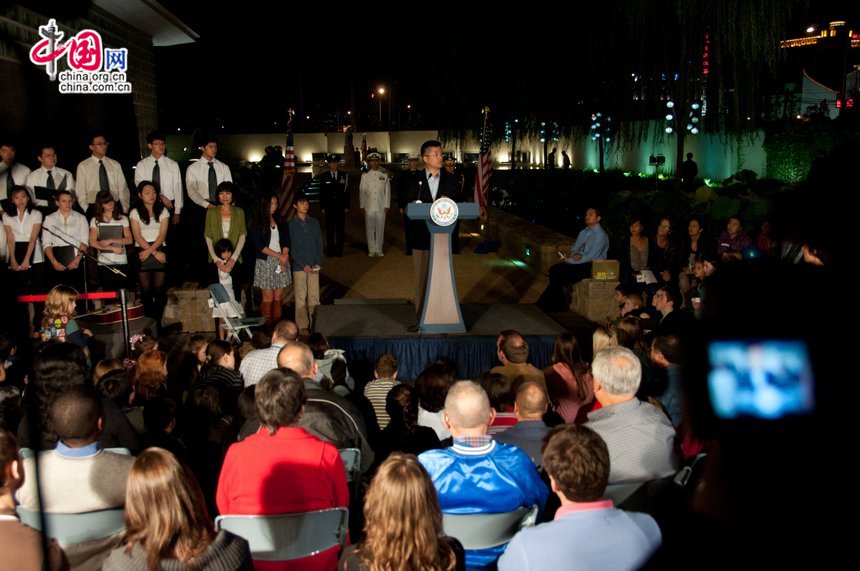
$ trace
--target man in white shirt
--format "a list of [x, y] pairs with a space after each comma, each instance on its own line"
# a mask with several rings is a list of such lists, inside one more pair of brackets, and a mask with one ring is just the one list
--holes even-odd
[[[27, 177], [30, 173], [30, 169], [24, 165], [15, 162], [16, 150], [14, 145], [7, 141], [3, 141], [0, 145], [0, 200], [6, 200], [9, 196], [9, 192], [13, 186], [17, 184], [24, 185]], [[1, 215], [4, 207], [0, 204], [0, 213]]]
[[268, 372], [278, 367], [277, 359], [281, 348], [289, 342], [295, 342], [298, 338], [298, 328], [295, 322], [284, 320], [276, 324], [273, 332], [271, 346], [267, 348], [251, 351], [242, 359], [239, 370], [244, 380], [245, 387], [254, 385]]
[[155, 183], [160, 193], [161, 199], [165, 206], [172, 214], [172, 224], [178, 224], [184, 201], [180, 172], [178, 164], [166, 155], [166, 137], [160, 130], [147, 134], [147, 146], [152, 154], [138, 162], [135, 169], [134, 182], [137, 187], [144, 179]]
[[108, 142], [102, 134], [98, 133], [92, 138], [89, 148], [93, 154], [78, 165], [76, 175], [77, 186], [76, 193], [79, 206], [87, 213], [88, 218], [92, 217], [96, 195], [102, 190], [109, 190], [116, 201], [121, 204], [124, 212], [129, 212], [130, 196], [125, 176], [119, 163], [107, 157]]
[[218, 139], [210, 136], [206, 138], [200, 149], [202, 153], [201, 158], [189, 166], [186, 172], [186, 183], [189, 199], [200, 207], [205, 209], [215, 207], [218, 201], [217, 190], [218, 184], [225, 181], [232, 181], [232, 176], [229, 167], [215, 158], [218, 152]]
[[40, 153], [37, 158], [41, 166], [27, 176], [25, 184], [28, 188], [36, 206], [43, 207], [49, 206], [49, 201], [37, 198], [36, 187], [41, 187], [53, 190], [62, 190], [75, 191], [75, 180], [70, 172], [57, 166], [57, 155], [54, 147], [45, 146], [40, 149]]
[[218, 185], [226, 180], [232, 182], [231, 171], [227, 165], [215, 158], [218, 152], [218, 139], [212, 135], [202, 139], [202, 144], [199, 148], [202, 153], [200, 159], [190, 164], [186, 171], [186, 188], [189, 200], [195, 203], [191, 207], [189, 224], [185, 225], [189, 239], [193, 238], [188, 254], [191, 267], [192, 275], [201, 276], [201, 285], [208, 285], [207, 279], [203, 277], [208, 275], [205, 243], [197, 238], [204, 233], [206, 210], [215, 207], [218, 203]]
[[[74, 199], [70, 190], [58, 190], [56, 203], [58, 207], [57, 211], [46, 217], [42, 229], [42, 240], [45, 256], [53, 271], [47, 281], [52, 285], [63, 284], [72, 286], [81, 291], [85, 277], [81, 263], [89, 241], [89, 232], [87, 220], [83, 215], [73, 210]], [[59, 249], [72, 249], [71, 261], [58, 259]]]
[[390, 206], [390, 183], [387, 171], [379, 168], [381, 154], [375, 151], [368, 153], [367, 159], [370, 165], [370, 170], [362, 175], [360, 185], [360, 207], [365, 217], [369, 256], [384, 256], [383, 249], [385, 218]]

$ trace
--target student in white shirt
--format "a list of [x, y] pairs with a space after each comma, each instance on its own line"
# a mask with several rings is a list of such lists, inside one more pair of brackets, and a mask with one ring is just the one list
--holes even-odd
[[160, 130], [147, 134], [146, 142], [151, 154], [137, 163], [134, 176], [135, 185], [139, 185], [144, 180], [152, 181], [158, 188], [163, 205], [172, 213], [172, 225], [178, 224], [184, 203], [184, 199], [180, 171], [178, 164], [166, 155], [166, 136]]
[[33, 198], [34, 204], [38, 207], [49, 207], [49, 201], [42, 199], [36, 198], [36, 187], [41, 187], [59, 190], [75, 191], [75, 179], [69, 171], [56, 166], [58, 160], [55, 148], [50, 146], [45, 146], [40, 149], [40, 154], [37, 158], [41, 166], [28, 175], [25, 183]]
[[[102, 134], [96, 134], [91, 140], [89, 148], [93, 154], [78, 165], [76, 175], [77, 186], [76, 191], [79, 206], [86, 212], [88, 216], [92, 216], [95, 199], [100, 190], [110, 190], [114, 199], [122, 205], [124, 211], [128, 212], [130, 197], [125, 176], [120, 163], [106, 156], [109, 143]], [[102, 166], [104, 167], [108, 189], [104, 187], [100, 173]]]
[[[14, 210], [3, 214], [3, 223], [6, 234], [9, 253], [9, 261], [15, 295], [36, 294], [44, 293], [43, 265], [43, 255], [40, 235], [43, 217], [39, 211], [35, 210], [29, 193], [24, 185], [15, 185], [9, 194]], [[29, 321], [27, 304], [15, 303], [15, 323], [20, 326]], [[38, 330], [42, 312], [42, 303], [35, 306], [33, 326]]]
[[138, 187], [138, 199], [135, 207], [129, 215], [133, 240], [138, 245], [137, 256], [140, 266], [138, 276], [143, 306], [145, 315], [155, 319], [159, 327], [167, 299], [165, 283], [167, 255], [166, 250], [166, 238], [170, 215], [160, 198], [158, 191], [151, 181], [142, 181]]
[[[48, 280], [51, 287], [62, 284], [73, 287], [78, 290], [83, 290], [83, 284], [86, 277], [84, 271], [84, 253], [88, 249], [89, 237], [87, 220], [83, 215], [73, 210], [74, 198], [70, 190], [57, 191], [56, 204], [59, 210], [45, 217], [42, 232], [42, 240], [45, 256], [51, 270]], [[71, 260], [65, 259], [61, 261], [57, 256], [60, 250], [71, 249]]]
[[[100, 284], [103, 291], [115, 291], [121, 288], [127, 288], [129, 269], [127, 251], [126, 247], [131, 245], [133, 241], [128, 217], [122, 215], [115, 201], [109, 191], [100, 191], [96, 197], [95, 208], [95, 216], [91, 219], [89, 234], [89, 242], [92, 248], [96, 250], [99, 262], [98, 271]], [[111, 227], [120, 228], [121, 237], [100, 239], [100, 235], [108, 233], [106, 229]], [[127, 275], [126, 277], [113, 273], [107, 266], [111, 267]]]

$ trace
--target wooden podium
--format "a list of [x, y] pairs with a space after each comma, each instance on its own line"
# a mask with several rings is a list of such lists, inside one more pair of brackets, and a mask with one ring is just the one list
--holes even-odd
[[454, 276], [451, 237], [458, 219], [474, 219], [478, 217], [478, 205], [473, 203], [455, 203], [450, 199], [443, 197], [432, 203], [411, 203], [407, 205], [406, 216], [412, 220], [424, 220], [430, 233], [429, 265], [424, 303], [419, 323], [419, 331], [423, 333], [465, 333], [466, 330], [461, 311]]

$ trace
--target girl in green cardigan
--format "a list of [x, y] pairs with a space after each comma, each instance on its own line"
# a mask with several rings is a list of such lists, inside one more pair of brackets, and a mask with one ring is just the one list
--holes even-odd
[[[241, 208], [233, 205], [233, 200], [235, 185], [230, 181], [224, 181], [217, 186], [217, 198], [218, 204], [209, 207], [206, 214], [205, 229], [204, 235], [209, 253], [209, 261], [211, 265], [211, 274], [210, 283], [218, 282], [217, 269], [229, 273], [233, 276], [234, 292], [236, 300], [241, 300], [241, 289], [240, 280], [236, 278], [239, 274], [242, 260], [241, 254], [247, 235], [244, 212]], [[229, 239], [235, 248], [229, 260], [219, 268], [215, 267], [215, 262], [218, 258], [215, 253], [214, 243], [223, 238]]]

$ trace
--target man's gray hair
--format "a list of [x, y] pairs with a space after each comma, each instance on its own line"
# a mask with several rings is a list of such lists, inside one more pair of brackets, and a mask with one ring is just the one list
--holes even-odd
[[300, 342], [290, 341], [283, 346], [278, 355], [277, 362], [278, 366], [291, 369], [304, 378], [309, 378], [313, 377], [313, 371], [315, 360], [311, 349], [306, 345]]
[[605, 392], [615, 396], [635, 395], [640, 386], [642, 370], [640, 360], [631, 350], [624, 347], [611, 347], [600, 350], [594, 358], [592, 365], [592, 373], [594, 378], [599, 380]]
[[445, 402], [445, 412], [448, 416], [450, 422], [454, 427], [462, 429], [472, 429], [488, 424], [491, 413], [490, 403], [486, 392], [480, 385], [472, 381], [465, 380], [454, 383], [449, 390]]

